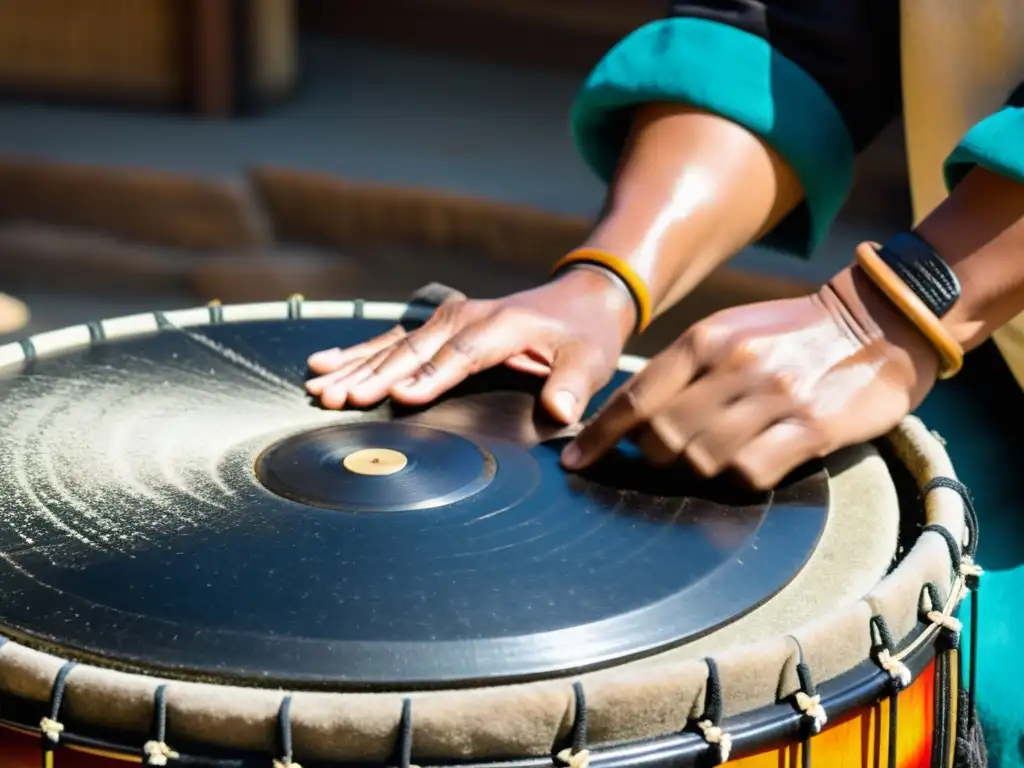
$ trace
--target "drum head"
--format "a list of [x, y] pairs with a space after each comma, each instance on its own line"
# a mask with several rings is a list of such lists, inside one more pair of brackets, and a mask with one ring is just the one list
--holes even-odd
[[[0, 530], [0, 633], [67, 656], [123, 668], [242, 681], [257, 685], [403, 689], [531, 679], [606, 666], [683, 644], [753, 609], [784, 587], [805, 564], [823, 529], [830, 505], [825, 469], [809, 467], [771, 493], [755, 495], [728, 481], [702, 482], [683, 467], [654, 471], [623, 446], [590, 472], [569, 475], [558, 466], [563, 434], [535, 405], [540, 380], [499, 369], [478, 376], [430, 407], [415, 411], [386, 405], [367, 411], [325, 412], [304, 394], [305, 358], [319, 348], [353, 345], [389, 329], [394, 321], [361, 319], [264, 320], [163, 328], [62, 348], [7, 370], [0, 384], [0, 451], [5, 469], [0, 478], [4, 524]], [[628, 376], [622, 371], [596, 402]]]

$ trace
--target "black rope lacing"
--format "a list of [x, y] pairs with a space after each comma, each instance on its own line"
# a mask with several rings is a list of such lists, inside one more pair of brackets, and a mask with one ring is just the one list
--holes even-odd
[[274, 768], [301, 768], [300, 764], [293, 762], [293, 752], [291, 718], [291, 710], [292, 698], [290, 694], [284, 696], [279, 706], [277, 721], [277, 735], [280, 758], [274, 761]]
[[587, 747], [589, 715], [584, 687], [581, 682], [577, 681], [573, 683], [574, 703], [574, 717], [571, 736], [571, 747], [562, 751], [557, 755], [560, 761], [571, 768], [586, 768], [589, 764], [590, 754]]
[[715, 752], [718, 764], [728, 761], [731, 750], [732, 742], [731, 736], [723, 730], [721, 723], [723, 715], [724, 702], [721, 682], [717, 664], [713, 658], [708, 657], [704, 660], [708, 668], [708, 675], [705, 692], [704, 712], [697, 722], [697, 727], [705, 740]]
[[894, 658], [895, 648], [893, 637], [884, 617], [876, 615], [871, 618], [870, 623], [873, 633], [877, 634], [877, 643], [873, 643], [872, 654], [879, 665], [889, 673], [890, 679], [888, 738], [888, 768], [897, 768], [898, 716], [898, 694], [910, 684], [911, 676], [910, 670], [900, 661]]
[[811, 738], [820, 733], [827, 721], [827, 714], [821, 703], [821, 698], [817, 691], [809, 665], [806, 663], [802, 646], [797, 637], [789, 636], [797, 647], [798, 657], [796, 672], [800, 687], [794, 696], [794, 703], [803, 716], [804, 726], [801, 747], [801, 762], [802, 768], [808, 768], [811, 764]]
[[397, 744], [398, 748], [398, 768], [412, 768], [413, 728], [412, 701], [408, 698], [404, 698], [399, 724]]
[[297, 320], [302, 318], [302, 305], [305, 298], [300, 294], [295, 294], [290, 296], [287, 302], [287, 318], [290, 320]]
[[920, 619], [924, 622], [934, 624], [940, 628], [940, 633], [936, 651], [942, 652], [959, 648], [962, 625], [955, 617], [945, 614], [943, 601], [937, 585], [932, 582], [928, 582], [923, 586], [921, 594], [923, 604], [927, 600], [927, 606], [922, 606]]
[[53, 768], [53, 751], [59, 745], [64, 726], [60, 721], [60, 711], [66, 689], [67, 681], [69, 674], [77, 665], [74, 661], [67, 661], [59, 670], [52, 686], [49, 705], [49, 716], [41, 719], [40, 724], [42, 751], [42, 762], [43, 768]]
[[18, 342], [21, 347], [23, 354], [25, 363], [31, 363], [37, 358], [37, 351], [35, 346], [31, 339], [22, 339]]
[[962, 554], [969, 560], [964, 564], [958, 544], [950, 532], [941, 526], [929, 525], [923, 530], [932, 530], [943, 536], [947, 543], [954, 569], [964, 577], [964, 585], [972, 592], [971, 609], [971, 625], [969, 637], [969, 671], [967, 691], [967, 714], [968, 728], [973, 728], [975, 719], [975, 697], [978, 659], [977, 648], [980, 589], [982, 570], [974, 561], [977, 551], [979, 536], [979, 520], [970, 490], [962, 483], [949, 477], [936, 477], [928, 481], [922, 488], [922, 496], [938, 488], [952, 490], [960, 496], [965, 510], [965, 521], [969, 538]]
[[954, 491], [961, 497], [965, 510], [965, 521], [968, 531], [969, 539], [964, 554], [973, 558], [976, 553], [978, 544], [979, 526], [978, 517], [974, 505], [972, 495], [967, 487], [959, 481], [945, 476], [941, 476], [930, 479], [922, 486], [921, 495], [925, 496], [931, 491], [939, 488], [943, 488]]
[[929, 532], [934, 532], [941, 536], [944, 540], [948, 548], [952, 567], [955, 572], [959, 573], [962, 563], [960, 544], [953, 535], [946, 527], [936, 523], [925, 526], [922, 530], [922, 533]]
[[105, 330], [101, 322], [97, 321], [91, 321], [86, 324], [90, 337], [90, 341], [95, 344], [98, 343], [102, 343], [106, 338]]
[[169, 747], [166, 741], [167, 723], [167, 684], [161, 684], [154, 691], [154, 714], [152, 728], [153, 738], [144, 745], [143, 750], [145, 764], [153, 766], [166, 766], [170, 760], [177, 759], [178, 755]]
[[920, 599], [920, 621], [939, 627], [939, 633], [935, 643], [936, 657], [934, 687], [936, 721], [934, 726], [933, 747], [933, 764], [945, 766], [950, 733], [949, 700], [949, 659], [951, 651], [958, 649], [962, 626], [957, 619], [945, 612], [942, 597], [938, 587], [934, 582], [928, 582], [922, 587]]

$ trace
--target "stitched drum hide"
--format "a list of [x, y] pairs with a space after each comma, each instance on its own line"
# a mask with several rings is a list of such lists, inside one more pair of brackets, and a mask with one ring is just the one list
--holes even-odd
[[[624, 444], [587, 473], [568, 474], [557, 463], [568, 432], [545, 417], [535, 402], [541, 381], [500, 369], [481, 373], [429, 407], [323, 411], [304, 394], [305, 357], [322, 347], [355, 345], [401, 323], [421, 323], [432, 309], [423, 303], [311, 302], [284, 302], [147, 314], [61, 330], [0, 349], [0, 495], [4, 524], [0, 529], [0, 767], [46, 763], [92, 768], [125, 759], [156, 764], [414, 764], [688, 764], [704, 760], [772, 765], [798, 756], [830, 765], [931, 765], [951, 762], [974, 711], [961, 683], [956, 608], [980, 572], [972, 561], [977, 523], [939, 441], [912, 418], [878, 444], [850, 448], [797, 472], [770, 493], [753, 493], [727, 478], [705, 482], [681, 467], [652, 470]], [[629, 357], [592, 407], [644, 363]]]

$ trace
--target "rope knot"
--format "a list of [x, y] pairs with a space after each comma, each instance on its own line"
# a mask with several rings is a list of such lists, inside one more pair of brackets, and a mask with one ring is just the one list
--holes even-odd
[[709, 744], [717, 747], [719, 752], [720, 762], [723, 763], [728, 761], [731, 750], [732, 742], [731, 736], [720, 727], [716, 725], [710, 720], [704, 720], [697, 723], [698, 727], [701, 731], [704, 739]]
[[973, 561], [971, 557], [965, 555], [961, 562], [959, 572], [964, 579], [965, 585], [970, 589], [976, 589], [984, 573], [983, 568]]
[[589, 750], [583, 749], [575, 752], [571, 748], [565, 749], [558, 753], [558, 760], [569, 768], [588, 768], [590, 758], [590, 754]]
[[154, 766], [166, 766], [169, 760], [178, 758], [177, 753], [168, 746], [165, 742], [159, 741], [149, 741], [144, 744], [143, 750], [146, 757], [146, 764]]
[[60, 736], [64, 730], [64, 725], [58, 721], [45, 716], [40, 722], [40, 731], [54, 744], [59, 743]]
[[911, 673], [908, 667], [901, 661], [893, 658], [888, 649], [883, 649], [877, 653], [877, 662], [883, 669], [889, 673], [893, 681], [902, 689], [909, 686], [912, 679]]
[[814, 733], [817, 733], [821, 731], [827, 722], [827, 714], [821, 703], [821, 696], [816, 694], [811, 696], [802, 691], [798, 691], [795, 695], [795, 700], [797, 705], [801, 712], [813, 722]]
[[950, 615], [937, 610], [929, 610], [926, 615], [929, 621], [936, 625], [948, 630], [954, 634], [959, 634], [962, 629], [962, 622]]

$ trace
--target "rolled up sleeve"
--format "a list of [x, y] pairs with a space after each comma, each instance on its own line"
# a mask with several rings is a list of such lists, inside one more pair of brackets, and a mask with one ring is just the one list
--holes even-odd
[[978, 123], [966, 134], [946, 160], [944, 169], [947, 186], [951, 189], [973, 168], [979, 166], [994, 173], [1000, 174], [1020, 183], [1024, 183], [1024, 108], [1007, 107]]

